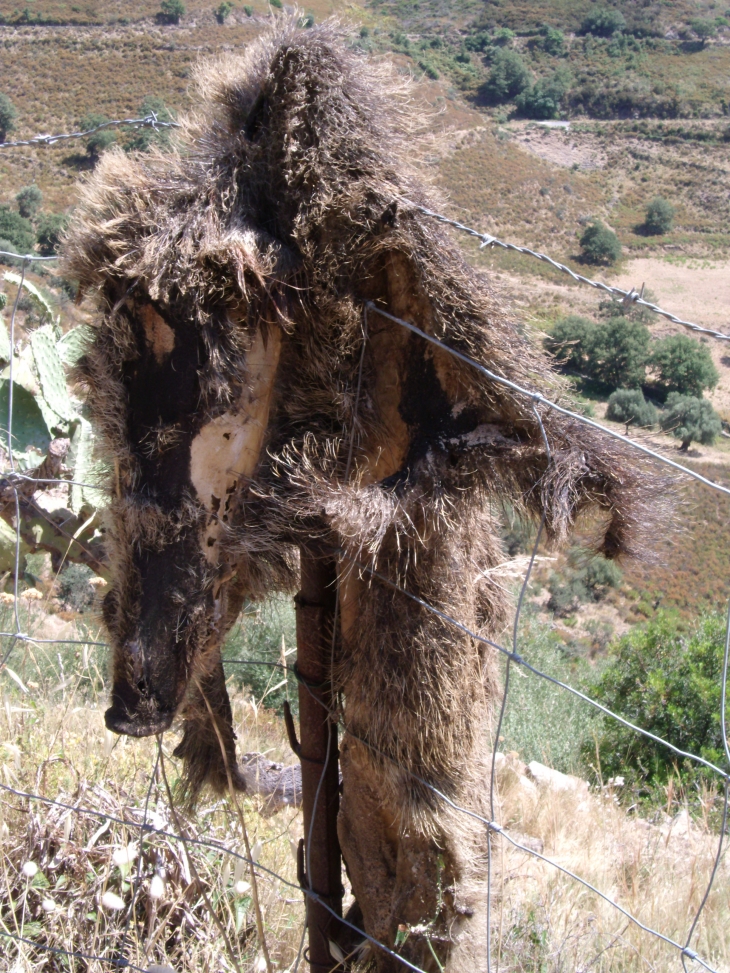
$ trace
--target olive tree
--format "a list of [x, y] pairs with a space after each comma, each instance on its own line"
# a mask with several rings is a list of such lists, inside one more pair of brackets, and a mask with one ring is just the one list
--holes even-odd
[[674, 392], [667, 398], [667, 408], [660, 421], [662, 429], [681, 441], [681, 451], [687, 451], [692, 441], [707, 445], [711, 445], [722, 430], [721, 421], [709, 401], [691, 396], [684, 396]]
[[689, 336], [681, 334], [658, 339], [653, 345], [648, 361], [649, 365], [656, 375], [656, 383], [665, 394], [675, 392], [685, 395], [701, 398], [704, 391], [714, 389], [720, 378], [708, 348]]
[[608, 228], [602, 221], [596, 219], [587, 226], [580, 238], [580, 244], [582, 251], [582, 255], [587, 262], [594, 264], [612, 264], [621, 256], [621, 245], [615, 233]]

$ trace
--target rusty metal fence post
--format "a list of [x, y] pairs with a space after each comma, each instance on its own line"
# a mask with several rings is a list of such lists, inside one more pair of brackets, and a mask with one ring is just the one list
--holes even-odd
[[[292, 744], [301, 761], [304, 838], [299, 847], [299, 881], [302, 886], [314, 892], [341, 917], [342, 911], [341, 855], [337, 831], [337, 818], [339, 807], [339, 775], [337, 725], [328, 715], [332, 707], [331, 668], [336, 606], [337, 576], [336, 563], [331, 554], [314, 545], [301, 548], [301, 587], [296, 599], [297, 665], [300, 730], [300, 739], [296, 740], [290, 713], [286, 714]], [[338, 940], [338, 920], [318, 902], [307, 897], [308, 960], [312, 973], [329, 973], [337, 963], [331, 956], [329, 942]]]

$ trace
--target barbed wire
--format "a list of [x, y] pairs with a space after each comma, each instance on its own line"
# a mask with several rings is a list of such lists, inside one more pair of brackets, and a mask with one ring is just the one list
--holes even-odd
[[402, 198], [402, 202], [419, 212], [441, 223], [452, 227], [481, 241], [480, 249], [489, 246], [495, 246], [535, 258], [570, 276], [575, 281], [603, 291], [615, 297], [620, 297], [625, 305], [636, 304], [642, 306], [665, 318], [694, 332], [704, 334], [719, 340], [730, 341], [730, 335], [703, 327], [695, 323], [680, 318], [643, 298], [644, 284], [639, 292], [633, 289], [629, 291], [587, 277], [577, 273], [567, 266], [539, 251], [504, 241], [493, 235], [479, 231], [462, 223], [414, 203], [406, 198]]
[[[701, 756], [684, 751], [658, 736], [632, 723], [568, 684], [534, 667], [518, 652], [519, 622], [525, 593], [534, 562], [540, 537], [539, 530], [521, 589], [515, 616], [511, 650], [473, 631], [469, 627], [365, 564], [355, 561], [344, 550], [336, 553], [377, 580], [388, 585], [471, 637], [505, 655], [507, 664], [500, 714], [500, 728], [508, 702], [510, 665], [512, 661], [534, 675], [574, 695], [630, 729], [668, 748], [678, 756], [695, 761], [720, 776], [724, 785], [724, 805], [718, 846], [708, 884], [684, 944], [647, 925], [587, 880], [559, 863], [517, 840], [495, 818], [496, 755], [499, 738], [499, 727], [493, 749], [490, 779], [490, 819], [457, 803], [407, 767], [396, 765], [431, 791], [452, 808], [481, 822], [489, 835], [502, 837], [517, 849], [549, 865], [594, 893], [641, 929], [679, 951], [683, 965], [688, 958], [712, 973], [718, 973], [690, 945], [717, 874], [727, 825], [729, 773]], [[694, 471], [588, 418], [550, 401], [542, 395], [496, 373], [402, 318], [398, 318], [369, 301], [363, 312], [374, 311], [411, 331], [479, 371], [490, 381], [499, 383], [531, 400], [550, 463], [550, 447], [539, 411], [540, 406], [554, 410], [597, 429], [724, 494], [730, 494], [730, 490], [698, 474]], [[83, 808], [0, 784], [0, 788], [19, 797], [65, 808], [76, 814], [89, 814], [130, 827], [139, 828], [140, 836], [152, 833], [174, 840], [211, 848], [252, 865], [320, 904], [342, 924], [416, 973], [424, 973], [417, 966], [349, 921], [338, 916], [334, 909], [310, 888], [302, 887], [250, 858], [219, 843], [156, 828], [148, 823], [146, 809], [141, 823], [128, 821], [107, 813]], [[13, 420], [12, 399], [15, 316], [28, 262], [35, 258], [30, 255], [23, 258], [23, 270], [10, 321], [11, 357], [9, 372], [10, 391], [8, 414], [8, 460], [12, 471], [6, 478], [8, 487], [14, 494], [16, 517], [16, 553], [13, 578], [15, 631], [0, 634], [13, 642], [0, 666], [1, 671], [17, 641], [105, 646], [103, 641], [79, 639], [38, 639], [22, 630], [19, 614], [20, 513], [18, 491], [20, 484], [28, 477], [16, 472], [11, 442]], [[59, 949], [0, 930], [0, 934], [46, 951], [97, 960], [114, 966], [142, 970], [122, 957], [110, 958]], [[730, 765], [725, 716], [730, 638], [730, 614], [729, 610], [722, 678], [721, 723], [725, 755]], [[278, 668], [299, 678], [296, 668], [265, 660], [223, 660], [226, 665], [263, 665]], [[340, 713], [333, 710], [331, 714], [349, 735], [379, 753], [371, 744], [352, 733]], [[488, 907], [491, 907], [491, 839], [488, 843]], [[67, 485], [70, 481], [60, 478], [41, 482]], [[491, 922], [487, 964], [491, 971]], [[132, 903], [141, 884], [139, 869]], [[128, 929], [133, 904], [126, 919]], [[457, 223], [456, 227], [477, 234]], [[145, 804], [149, 803], [152, 781]], [[348, 454], [348, 463], [352, 452], [352, 442]], [[363, 341], [368, 339], [364, 328]]]
[[52, 135], [41, 135], [25, 140], [19, 140], [0, 143], [0, 149], [37, 145], [43, 145], [50, 146], [62, 141], [87, 137], [99, 131], [110, 128], [127, 126], [139, 128], [148, 127], [158, 130], [160, 128], [181, 128], [180, 123], [172, 121], [163, 121], [158, 119], [156, 112], [151, 112], [141, 118], [120, 119], [104, 122], [84, 131]]

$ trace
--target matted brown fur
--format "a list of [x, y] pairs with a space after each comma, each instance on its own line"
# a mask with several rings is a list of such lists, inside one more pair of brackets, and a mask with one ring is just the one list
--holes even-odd
[[[356, 566], [364, 563], [471, 627], [495, 635], [505, 618], [505, 595], [484, 573], [504, 559], [498, 511], [505, 501], [532, 518], [543, 516], [549, 538], [562, 542], [581, 511], [593, 506], [604, 513], [597, 548], [611, 558], [638, 547], [663, 489], [619, 443], [540, 406], [550, 459], [531, 399], [487, 380], [468, 366], [371, 310], [368, 301], [404, 318], [509, 379], [554, 397], [562, 393], [551, 366], [440, 227], [413, 206], [435, 204], [419, 175], [416, 135], [423, 122], [392, 70], [351, 50], [344, 30], [333, 21], [302, 32], [285, 17], [244, 51], [198, 68], [198, 98], [174, 151], [135, 157], [108, 152], [85, 184], [65, 246], [65, 270], [97, 297], [100, 314], [94, 341], [77, 372], [114, 475], [109, 537], [114, 581], [104, 609], [114, 650], [114, 694], [108, 725], [127, 733], [157, 733], [182, 711], [186, 730], [179, 752], [186, 760], [190, 796], [205, 782], [222, 789], [236, 758], [219, 646], [244, 601], [296, 586], [296, 547], [317, 536], [345, 555], [341, 559], [341, 626], [335, 674], [344, 703], [342, 846], [368, 932], [393, 944], [398, 924], [428, 927], [410, 936], [403, 953], [426, 968], [433, 966], [429, 936], [453, 970], [479, 969], [484, 941], [484, 830], [452, 812], [427, 785], [483, 813], [486, 733], [496, 688], [494, 659], [475, 641]], [[256, 378], [250, 364], [255, 349], [270, 355], [277, 353], [270, 410], [257, 464], [224, 498], [199, 496], [191, 478], [191, 452], [203, 429], [232, 414]], [[211, 710], [226, 746], [222, 758]], [[381, 955], [381, 971], [395, 962]], [[345, 480], [352, 436], [352, 467]]]

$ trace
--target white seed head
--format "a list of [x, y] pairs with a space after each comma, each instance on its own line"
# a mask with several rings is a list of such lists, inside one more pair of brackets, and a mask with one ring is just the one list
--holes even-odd
[[266, 973], [267, 967], [266, 959], [263, 954], [259, 954], [257, 959], [255, 968], [258, 973]]
[[251, 849], [251, 857], [254, 863], [258, 863], [263, 847], [263, 843], [257, 840], [254, 844]]
[[227, 858], [223, 865], [221, 871], [221, 883], [223, 888], [227, 888], [229, 882], [230, 874], [230, 862]]
[[112, 891], [106, 891], [101, 898], [101, 903], [104, 908], [109, 910], [116, 911], [120, 910], [124, 908], [124, 900]]
[[125, 866], [134, 862], [139, 855], [138, 846], [136, 842], [130, 842], [126, 847], [124, 846], [115, 848], [112, 855], [112, 859], [115, 865], [119, 867]]
[[26, 861], [22, 867], [22, 872], [28, 879], [32, 879], [37, 874], [38, 870], [38, 866], [32, 861]]
[[150, 898], [157, 900], [163, 898], [165, 891], [165, 883], [163, 879], [159, 874], [155, 874], [151, 880], [149, 892]]
[[237, 894], [242, 895], [246, 894], [251, 888], [250, 883], [240, 880], [235, 885], [235, 890]]
[[42, 907], [43, 911], [49, 914], [54, 912], [56, 909], [56, 904], [53, 899], [49, 898], [45, 898], [42, 902]]

